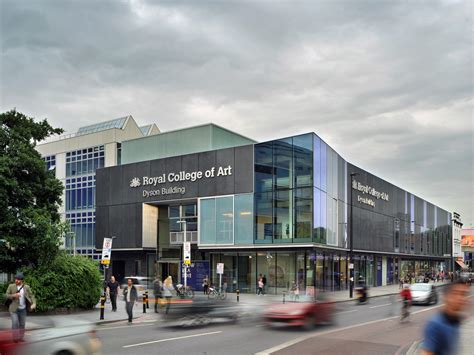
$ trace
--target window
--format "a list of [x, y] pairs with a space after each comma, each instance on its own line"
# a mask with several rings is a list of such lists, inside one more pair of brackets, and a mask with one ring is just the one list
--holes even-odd
[[55, 155], [51, 155], [53, 156], [49, 156], [43, 157], [44, 162], [45, 162], [47, 172], [48, 171], [55, 171], [56, 167], [56, 159]]
[[[66, 153], [66, 176], [69, 177], [74, 176], [94, 173], [97, 168], [104, 166], [104, 154], [105, 154], [103, 146], [98, 146], [92, 148], [70, 152]], [[92, 150], [99, 152], [92, 154]]]

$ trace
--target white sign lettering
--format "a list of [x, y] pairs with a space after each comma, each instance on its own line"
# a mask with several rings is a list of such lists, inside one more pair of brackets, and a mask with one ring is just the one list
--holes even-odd
[[357, 195], [357, 201], [364, 204], [368, 205], [375, 208], [375, 201], [371, 197], [371, 196], [377, 199], [380, 199], [385, 201], [389, 201], [389, 194], [384, 192], [379, 192], [374, 188], [368, 185], [365, 185], [355, 180], [352, 183], [352, 189], [359, 191], [363, 194], [371, 195], [369, 196], [363, 196]]

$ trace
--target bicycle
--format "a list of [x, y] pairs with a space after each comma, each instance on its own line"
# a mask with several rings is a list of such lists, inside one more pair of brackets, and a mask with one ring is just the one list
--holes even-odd
[[227, 295], [226, 291], [222, 292], [217, 288], [213, 286], [210, 286], [208, 290], [208, 299], [214, 299], [225, 300]]
[[191, 299], [194, 298], [194, 291], [191, 286], [187, 286], [185, 290], [185, 286], [181, 284], [177, 284], [176, 287], [176, 291], [178, 296], [182, 298], [187, 298]]
[[403, 322], [404, 320], [409, 318], [410, 314], [409, 310], [410, 304], [410, 302], [404, 299], [403, 304], [400, 318], [400, 322]]

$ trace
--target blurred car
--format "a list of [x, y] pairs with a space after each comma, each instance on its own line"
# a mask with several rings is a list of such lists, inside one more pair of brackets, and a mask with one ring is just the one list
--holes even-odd
[[160, 311], [162, 319], [161, 323], [163, 326], [174, 327], [182, 327], [203, 326], [211, 323], [224, 322], [236, 322], [243, 313], [244, 315], [243, 309], [244, 307], [231, 302], [221, 301], [217, 302], [206, 299], [184, 299], [186, 300], [176, 299], [171, 302], [168, 314], [164, 314], [164, 309]]
[[438, 296], [435, 288], [433, 284], [423, 283], [417, 283], [410, 285], [410, 289], [412, 297], [412, 304], [424, 304], [428, 305], [433, 303], [435, 305], [438, 301]]
[[282, 324], [290, 326], [298, 326], [309, 329], [313, 327], [317, 324], [334, 323], [334, 318], [335, 303], [322, 299], [316, 299], [309, 296], [299, 297], [299, 300], [295, 302], [288, 302], [284, 304], [276, 304], [270, 307], [264, 314], [264, 321], [269, 325], [278, 324]]
[[12, 330], [0, 330], [0, 354], [19, 355], [33, 354], [38, 355], [56, 355], [60, 354], [97, 355], [101, 354], [101, 343], [95, 333], [95, 324], [76, 319], [72, 320], [69, 318], [55, 317], [53, 321], [51, 318], [47, 324], [43, 324], [39, 327], [26, 332], [23, 342], [15, 343], [12, 340]]
[[[138, 276], [129, 276], [123, 278], [121, 286], [121, 291], [122, 293], [124, 289], [128, 287], [127, 285], [127, 281], [128, 279], [132, 279], [133, 285], [136, 287], [139, 299], [140, 300], [143, 295], [144, 292], [150, 288], [151, 288], [152, 282], [153, 282], [151, 278], [144, 277]], [[151, 297], [151, 295], [148, 296]]]

